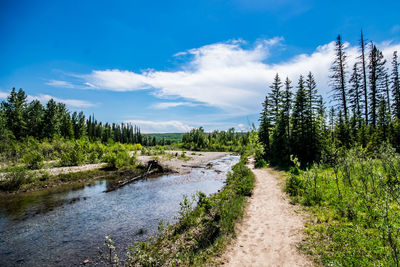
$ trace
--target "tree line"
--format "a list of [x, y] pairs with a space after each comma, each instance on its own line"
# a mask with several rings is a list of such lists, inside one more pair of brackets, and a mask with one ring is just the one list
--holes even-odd
[[283, 82], [277, 73], [264, 102], [260, 118], [259, 137], [264, 149], [264, 160], [279, 165], [289, 165], [291, 160], [290, 155], [297, 157], [304, 165], [321, 159], [328, 151], [331, 146], [348, 148], [359, 144], [371, 152], [382, 143], [390, 143], [398, 152], [400, 148], [400, 98], [399, 65], [397, 51], [392, 54], [391, 69], [387, 69], [385, 59], [382, 53], [373, 42], [366, 43], [361, 31], [359, 55], [351, 70], [348, 69], [348, 61], [345, 46], [340, 35], [336, 38], [335, 47], [335, 57], [331, 66], [330, 85], [332, 89], [330, 97], [333, 104], [328, 111], [322, 97], [318, 92], [317, 85], [313, 75], [310, 71], [306, 76], [300, 75], [296, 85], [297, 92], [293, 92], [292, 81], [287, 77]]
[[187, 149], [193, 150], [226, 151], [233, 151], [238, 152], [249, 143], [249, 134], [247, 133], [235, 132], [235, 128], [231, 128], [226, 131], [218, 131], [216, 130], [210, 133], [206, 133], [202, 127], [197, 129], [193, 129], [189, 132], [184, 134], [182, 138], [182, 146]]
[[95, 119], [94, 115], [90, 115], [87, 120], [83, 112], [69, 112], [64, 103], [58, 103], [51, 98], [44, 107], [38, 100], [33, 100], [28, 104], [26, 92], [21, 89], [17, 90], [13, 88], [6, 100], [2, 101], [0, 107], [0, 135], [1, 141], [14, 140], [20, 141], [25, 138], [30, 137], [40, 140], [47, 139], [51, 140], [57, 137], [68, 139], [80, 139], [86, 137], [93, 141], [100, 141], [104, 143], [111, 141], [129, 144], [156, 145], [157, 143], [155, 138], [141, 134], [140, 128], [135, 125], [123, 123], [121, 124], [111, 123], [113, 124], [99, 122]]

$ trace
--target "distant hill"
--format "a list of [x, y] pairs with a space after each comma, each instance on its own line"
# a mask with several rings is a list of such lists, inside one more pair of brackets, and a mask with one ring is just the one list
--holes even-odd
[[155, 137], [157, 142], [158, 142], [164, 138], [165, 138], [165, 141], [169, 141], [172, 143], [177, 142], [181, 142], [182, 140], [182, 136], [185, 134], [183, 133], [152, 133], [148, 134], [144, 134], [142, 135], [149, 136], [152, 138]]

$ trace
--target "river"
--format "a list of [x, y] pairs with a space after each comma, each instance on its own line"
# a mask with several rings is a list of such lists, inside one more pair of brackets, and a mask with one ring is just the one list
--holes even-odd
[[90, 184], [72, 187], [70, 186], [31, 193], [24, 193], [0, 198], [0, 266], [65, 266], [78, 265], [88, 258], [91, 263], [98, 262], [98, 247], [102, 248], [107, 234], [114, 240], [118, 252], [122, 252], [131, 244], [138, 240], [142, 241], [155, 234], [160, 220], [172, 223], [176, 220], [177, 213], [184, 194], [189, 196], [201, 191], [208, 195], [216, 192], [223, 187], [227, 173], [239, 160], [239, 156], [228, 156], [223, 158], [212, 161], [212, 168], [193, 168], [190, 173], [183, 175], [164, 175], [157, 177], [140, 180], [108, 193], [103, 192], [107, 187], [108, 180], [99, 180]]

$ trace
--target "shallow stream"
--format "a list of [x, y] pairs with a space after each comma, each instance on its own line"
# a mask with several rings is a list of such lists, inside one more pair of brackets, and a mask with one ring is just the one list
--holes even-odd
[[201, 190], [208, 195], [216, 192], [223, 187], [227, 172], [239, 161], [239, 156], [228, 156], [223, 158], [212, 161], [212, 168], [193, 168], [190, 173], [183, 175], [165, 175], [154, 178], [148, 178], [127, 185], [117, 190], [107, 193], [102, 193], [107, 187], [108, 180], [100, 180], [88, 185], [60, 188], [31, 193], [26, 193], [4, 197], [0, 197], [0, 266], [65, 266], [78, 265], [88, 258], [92, 264], [98, 262], [98, 247], [104, 248], [105, 235], [109, 235], [114, 241], [120, 253], [136, 241], [146, 239], [155, 234], [160, 220], [173, 223], [176, 219], [177, 213], [184, 195], [192, 195]]

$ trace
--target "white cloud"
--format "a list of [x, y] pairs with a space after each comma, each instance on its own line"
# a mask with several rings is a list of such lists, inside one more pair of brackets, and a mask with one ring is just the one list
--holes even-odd
[[115, 70], [95, 71], [88, 75], [76, 76], [86, 80], [85, 84], [91, 88], [96, 89], [104, 89], [114, 91], [133, 91], [138, 90], [149, 89], [150, 87], [146, 73], [138, 74], [128, 71], [122, 71], [114, 69]]
[[139, 120], [127, 120], [126, 123], [130, 123], [136, 125], [140, 127], [142, 133], [164, 133], [183, 132], [187, 132], [194, 128], [180, 121], [170, 120], [172, 121], [161, 121]]
[[95, 106], [95, 104], [83, 100], [73, 99], [66, 99], [54, 97], [46, 94], [40, 94], [36, 96], [34, 96], [28, 95], [27, 100], [30, 101], [34, 100], [38, 100], [43, 103], [47, 103], [50, 99], [54, 99], [56, 102], [60, 102], [65, 104], [68, 106], [78, 108], [86, 108]]
[[[276, 73], [280, 74], [282, 81], [287, 76], [292, 80], [295, 87], [300, 74], [306, 75], [310, 71], [314, 74], [321, 95], [327, 96], [329, 91], [329, 71], [334, 55], [334, 42], [319, 46], [313, 53], [298, 55], [287, 61], [274, 64], [267, 63], [271, 47], [280, 43], [284, 38], [276, 37], [268, 40], [260, 40], [250, 47], [243, 40], [239, 40], [213, 44], [179, 53], [175, 56], [188, 56], [188, 62], [176, 71], [162, 71], [150, 70], [140, 73], [117, 70], [98, 70], [81, 77], [91, 88], [118, 91], [129, 91], [147, 89], [154, 89], [156, 96], [160, 98], [179, 97], [186, 100], [205, 104], [222, 109], [226, 113], [238, 116], [258, 113], [267, 91]], [[389, 63], [393, 50], [400, 50], [400, 44], [393, 44], [388, 41], [377, 45], [383, 52]], [[346, 44], [346, 49], [349, 61], [348, 71], [359, 54], [358, 47]], [[166, 108], [180, 105], [184, 102], [175, 102], [174, 104], [160, 103], [158, 108]]]
[[0, 91], [0, 99], [6, 99], [8, 97], [9, 93]]
[[50, 86], [58, 87], [69, 88], [74, 88], [75, 86], [71, 83], [67, 81], [57, 80], [49, 80], [46, 84]]
[[198, 104], [196, 104], [189, 102], [162, 102], [154, 104], [150, 107], [157, 109], [166, 109], [181, 106], [189, 106], [191, 107], [198, 106]]

